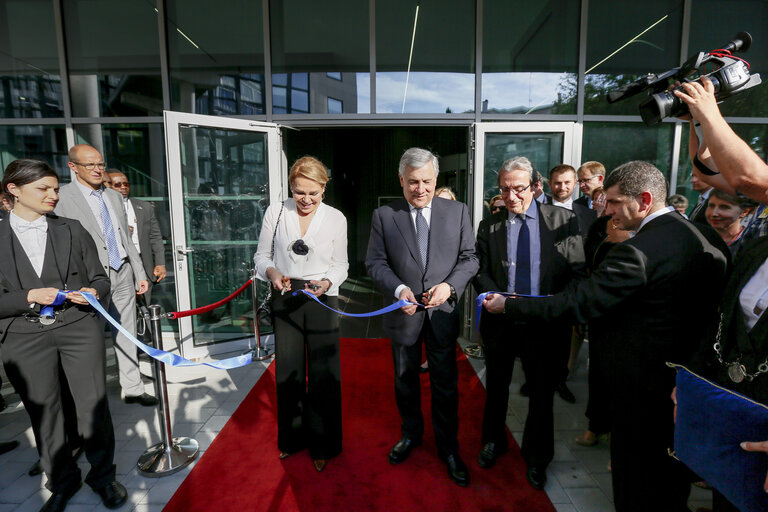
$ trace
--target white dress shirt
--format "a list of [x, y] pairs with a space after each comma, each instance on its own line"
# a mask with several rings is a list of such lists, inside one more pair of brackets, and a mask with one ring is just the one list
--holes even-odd
[[138, 220], [135, 211], [129, 198], [123, 198], [123, 204], [127, 217], [127, 221], [132, 241], [136, 248], [137, 252], [141, 253], [139, 241], [138, 228], [137, 224]]
[[[100, 204], [98, 198], [93, 194], [94, 190], [84, 185], [77, 180], [74, 180], [83, 195], [104, 235], [106, 236], [102, 220]], [[110, 202], [106, 196], [106, 190], [102, 185], [101, 189], [102, 193], [102, 198], [104, 201], [111, 219], [120, 257], [123, 260], [127, 258], [127, 252], [123, 245], [119, 232], [118, 214], [122, 214], [124, 212], [115, 212]]]
[[746, 325], [748, 330], [751, 330], [768, 308], [768, 258], [757, 270], [749, 280], [740, 293], [739, 300]]
[[46, 217], [42, 216], [34, 221], [30, 222], [20, 218], [12, 211], [8, 217], [11, 228], [19, 240], [37, 275], [41, 277], [44, 260], [47, 239], [47, 230], [48, 226]]
[[[274, 267], [287, 277], [294, 279], [309, 280], [320, 280], [326, 278], [333, 284], [326, 294], [330, 296], [338, 296], [339, 286], [347, 279], [349, 265], [347, 251], [347, 220], [340, 211], [323, 203], [319, 204], [305, 235], [301, 235], [298, 212], [293, 198], [289, 198], [282, 203], [271, 204], [264, 215], [257, 251], [253, 257], [259, 279], [269, 282], [265, 271], [270, 267]], [[291, 248], [297, 239], [302, 239], [309, 249], [308, 254], [302, 256], [293, 252]], [[274, 255], [271, 254], [273, 237], [281, 206], [284, 206], [276, 233]]]
[[654, 219], [668, 213], [675, 211], [674, 207], [670, 206], [667, 206], [656, 211], [650, 214], [644, 218], [635, 233], [639, 232], [642, 227]]
[[552, 205], [561, 207], [570, 210], [574, 209], [573, 208], [573, 199], [571, 196], [567, 201], [563, 202], [561, 202], [553, 198], [552, 203]]

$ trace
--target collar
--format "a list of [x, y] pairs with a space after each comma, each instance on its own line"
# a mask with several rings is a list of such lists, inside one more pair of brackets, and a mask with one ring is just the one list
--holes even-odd
[[[533, 200], [526, 211], [522, 215], [529, 219], [538, 219], [538, 212], [537, 201]], [[511, 221], [512, 220], [519, 216], [508, 211], [508, 215], [507, 219]]]
[[[87, 186], [82, 184], [79, 180], [75, 179], [74, 183], [78, 186], [85, 197], [89, 197], [95, 190]], [[101, 191], [103, 196], [105, 189], [105, 188], [102, 184], [97, 190]]]
[[699, 202], [702, 202], [708, 199], [713, 189], [714, 188], [709, 188], [708, 190], [700, 194]]
[[[408, 204], [409, 208], [409, 212], [413, 213], [413, 211], [418, 209], [406, 200], [406, 201]], [[431, 200], [427, 205], [422, 208], [422, 210], [429, 209], [431, 210], [431, 206], [432, 202]]]
[[29, 229], [36, 229], [42, 232], [47, 232], [48, 225], [46, 217], [44, 215], [33, 221], [27, 221], [21, 218], [12, 211], [11, 211], [8, 217], [11, 227], [15, 230], [25, 231]]
[[567, 201], [563, 202], [561, 202], [553, 198], [552, 203], [554, 206], [558, 206], [563, 207], [568, 209], [572, 209], [573, 202], [573, 198], [571, 196]]
[[645, 217], [638, 228], [635, 233], [639, 232], [645, 225], [654, 219], [671, 212], [675, 211], [673, 206], [667, 206], [656, 211], [652, 213]]

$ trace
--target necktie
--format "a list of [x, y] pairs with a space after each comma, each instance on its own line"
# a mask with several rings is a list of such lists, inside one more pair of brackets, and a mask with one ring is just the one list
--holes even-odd
[[122, 260], [120, 256], [114, 229], [110, 215], [102, 195], [102, 190], [95, 190], [90, 193], [98, 199], [105, 238], [107, 245], [110, 267], [116, 271], [119, 270], [122, 265]]
[[426, 270], [428, 259], [429, 232], [429, 228], [425, 219], [422, 213], [422, 209], [416, 208], [416, 228], [417, 240], [422, 263], [424, 271]]
[[517, 218], [521, 223], [521, 227], [518, 235], [515, 274], [515, 293], [524, 294], [531, 294], [531, 273], [530, 250], [530, 236], [529, 229], [525, 221], [525, 216], [521, 215]]

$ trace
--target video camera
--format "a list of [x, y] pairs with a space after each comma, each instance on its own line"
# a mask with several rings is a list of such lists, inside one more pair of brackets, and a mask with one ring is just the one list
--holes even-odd
[[[653, 125], [668, 117], [678, 117], [688, 112], [687, 104], [674, 95], [673, 91], [682, 89], [681, 85], [669, 91], [668, 86], [675, 81], [686, 82], [700, 81], [701, 76], [707, 76], [713, 83], [715, 90], [715, 96], [718, 102], [760, 84], [761, 80], [759, 73], [750, 75], [748, 62], [732, 55], [732, 52], [745, 52], [751, 47], [752, 37], [748, 32], [740, 32], [722, 48], [707, 53], [701, 52], [693, 56], [680, 66], [658, 75], [650, 73], [643, 78], [607, 93], [607, 102], [614, 103], [649, 89], [649, 96], [639, 106], [640, 115], [646, 125]], [[707, 73], [704, 68], [710, 65], [716, 68]]]

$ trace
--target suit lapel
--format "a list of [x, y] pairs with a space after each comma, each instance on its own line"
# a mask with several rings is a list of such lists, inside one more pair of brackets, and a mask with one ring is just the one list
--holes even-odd
[[418, 244], [415, 230], [410, 213], [410, 209], [406, 200], [402, 200], [397, 206], [398, 206], [393, 213], [393, 219], [396, 226], [400, 232], [411, 255], [417, 264], [421, 265], [421, 259], [418, 250]]
[[81, 219], [86, 219], [86, 225], [84, 225], [87, 231], [93, 235], [95, 233], [99, 236], [102, 241], [105, 241], [105, 236], [89, 204], [88, 199], [83, 193], [77, 183], [73, 182], [70, 186], [72, 189], [73, 196], [72, 198], [77, 208], [81, 210]]
[[538, 203], [537, 204], [539, 223], [540, 247], [540, 270], [539, 277], [540, 293], [549, 293], [549, 287], [544, 284], [545, 276], [548, 276], [552, 259], [552, 253], [554, 246], [554, 239], [550, 225], [553, 221], [547, 211], [542, 209]]
[[71, 248], [71, 233], [68, 226], [48, 216], [48, 238], [51, 242], [59, 274], [63, 283], [67, 283], [67, 277], [69, 274], [69, 267]]
[[491, 251], [490, 258], [491, 256], [492, 265], [497, 266], [498, 275], [504, 278], [503, 282], [496, 282], [505, 289], [497, 291], [506, 291], [508, 284], [508, 277], [509, 261], [507, 251], [507, 224], [508, 212], [504, 209], [504, 215], [496, 222], [489, 226], [489, 244]]
[[7, 240], [7, 243], [0, 243], [0, 261], [4, 262], [0, 267], [0, 272], [11, 285], [20, 290], [21, 286], [16, 270], [15, 260], [12, 248], [13, 239], [13, 235], [8, 217], [3, 218], [5, 219], [0, 219], [0, 240]]

